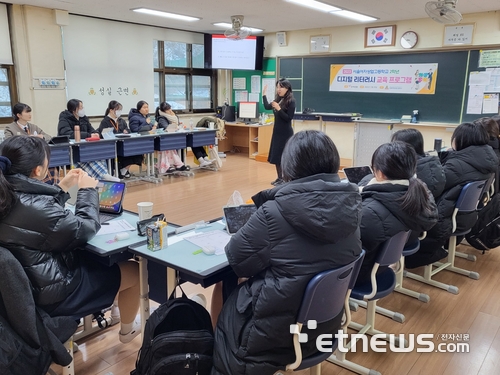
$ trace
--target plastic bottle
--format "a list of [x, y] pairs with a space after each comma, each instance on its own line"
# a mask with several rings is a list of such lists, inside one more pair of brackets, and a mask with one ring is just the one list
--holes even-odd
[[80, 131], [80, 127], [79, 125], [75, 125], [74, 128], [74, 136], [75, 142], [80, 142], [81, 138]]
[[190, 130], [193, 130], [194, 128], [194, 122], [192, 116], [189, 121]]

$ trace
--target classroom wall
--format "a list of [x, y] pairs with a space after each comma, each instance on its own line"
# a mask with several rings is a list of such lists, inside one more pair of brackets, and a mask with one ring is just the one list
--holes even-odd
[[[442, 44], [444, 36], [444, 26], [428, 18], [421, 19], [378, 23], [363, 24], [350, 26], [303, 30], [286, 32], [287, 46], [283, 47], [278, 46], [275, 33], [266, 34], [265, 57], [286, 56], [298, 56], [309, 55], [310, 36], [330, 34], [330, 53], [354, 54], [365, 53], [390, 53], [408, 51], [400, 47], [399, 41], [403, 33], [409, 30], [417, 32], [419, 39], [416, 47], [412, 51], [435, 49], [443, 49]], [[461, 24], [476, 23], [472, 46], [500, 45], [500, 11], [471, 14], [465, 14]], [[364, 48], [364, 33], [367, 26], [373, 27], [385, 25], [396, 25], [396, 46]], [[332, 16], [332, 24], [336, 18]], [[456, 49], [461, 47], [452, 47], [451, 49]]]

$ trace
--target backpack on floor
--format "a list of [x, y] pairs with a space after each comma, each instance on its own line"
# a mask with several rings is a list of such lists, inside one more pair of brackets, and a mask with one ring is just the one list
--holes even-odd
[[495, 194], [487, 205], [478, 212], [478, 219], [472, 229], [465, 237], [470, 245], [479, 250], [488, 250], [500, 246], [500, 194]]
[[132, 371], [130, 375], [209, 375], [211, 371], [213, 362], [213, 349], [214, 341], [213, 330], [210, 316], [207, 310], [201, 305], [187, 298], [183, 290], [181, 298], [175, 298], [175, 289], [168, 300], [152, 313], [145, 326], [145, 331], [143, 335], [143, 342], [136, 363], [136, 369]]

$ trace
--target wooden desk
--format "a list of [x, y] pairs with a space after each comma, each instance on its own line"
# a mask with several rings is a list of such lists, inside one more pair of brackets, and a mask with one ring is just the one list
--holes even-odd
[[257, 125], [258, 124], [247, 125], [243, 123], [231, 123], [225, 122], [226, 135], [226, 139], [218, 141], [218, 150], [224, 152], [228, 152], [233, 150], [233, 148], [237, 148], [242, 152], [248, 152], [250, 158], [255, 159], [256, 155], [268, 155], [273, 128], [273, 124]]

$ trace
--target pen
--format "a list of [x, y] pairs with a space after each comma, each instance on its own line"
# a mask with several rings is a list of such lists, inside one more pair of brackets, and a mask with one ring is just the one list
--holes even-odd
[[101, 225], [109, 225], [109, 223], [107, 222], [103, 222], [105, 223], [101, 223]]

